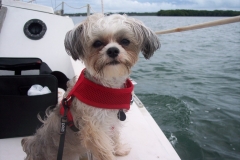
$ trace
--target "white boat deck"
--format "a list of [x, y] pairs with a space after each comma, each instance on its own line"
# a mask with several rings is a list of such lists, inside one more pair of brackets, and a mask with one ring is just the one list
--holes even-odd
[[138, 108], [138, 107], [135, 102], [131, 105], [131, 109], [127, 112], [127, 116], [126, 123], [122, 131], [122, 136], [125, 143], [125, 140], [128, 144], [129, 143], [132, 149], [129, 155], [125, 157], [118, 157], [117, 160], [178, 160], [180, 159], [165, 136], [151, 116], [145, 107]]
[[[140, 108], [133, 102], [130, 109], [127, 113], [127, 118], [125, 122], [124, 126], [122, 130], [122, 138], [124, 143], [126, 142], [131, 148], [131, 152], [127, 156], [115, 158], [118, 160], [181, 160], [165, 136], [152, 118], [149, 114], [145, 107]], [[23, 151], [21, 145], [21, 136], [20, 138], [16, 138], [0, 139], [0, 160], [23, 160], [26, 155]]]

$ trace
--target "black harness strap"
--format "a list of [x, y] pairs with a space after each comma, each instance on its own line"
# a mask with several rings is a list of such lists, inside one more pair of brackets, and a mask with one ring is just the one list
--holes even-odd
[[65, 97], [62, 101], [62, 104], [64, 108], [64, 114], [62, 118], [61, 119], [60, 135], [60, 139], [58, 151], [57, 160], [62, 160], [63, 153], [64, 147], [65, 135], [66, 131], [67, 119], [67, 112], [69, 108], [67, 104], [67, 100]]

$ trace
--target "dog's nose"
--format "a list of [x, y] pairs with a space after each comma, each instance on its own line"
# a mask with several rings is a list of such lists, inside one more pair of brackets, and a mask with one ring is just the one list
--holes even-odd
[[115, 47], [112, 47], [108, 49], [107, 52], [108, 56], [112, 58], [113, 58], [117, 57], [119, 53], [119, 49]]

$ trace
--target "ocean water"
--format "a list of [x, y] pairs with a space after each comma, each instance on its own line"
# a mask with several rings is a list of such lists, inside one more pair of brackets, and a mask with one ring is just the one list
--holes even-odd
[[[173, 34], [160, 35], [161, 47], [153, 56], [150, 60], [146, 60], [140, 54], [139, 61], [133, 69], [131, 77], [138, 83], [135, 87], [135, 92], [158, 124], [166, 136], [172, 144], [182, 160], [240, 160], [240, 23], [236, 23], [225, 25]], [[157, 31], [206, 22], [225, 18], [223, 17], [141, 17], [136, 16], [135, 18], [141, 20], [152, 30]], [[72, 17], [75, 24], [80, 22], [86, 17]]]

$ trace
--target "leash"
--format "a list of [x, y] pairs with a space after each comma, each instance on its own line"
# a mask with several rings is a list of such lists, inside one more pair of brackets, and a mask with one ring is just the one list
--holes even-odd
[[62, 104], [64, 108], [64, 114], [61, 119], [60, 137], [60, 139], [58, 151], [57, 160], [62, 160], [63, 153], [64, 147], [65, 136], [66, 132], [67, 118], [67, 113], [69, 109], [69, 107], [67, 103], [68, 101], [65, 97], [62, 101]]

